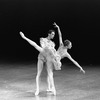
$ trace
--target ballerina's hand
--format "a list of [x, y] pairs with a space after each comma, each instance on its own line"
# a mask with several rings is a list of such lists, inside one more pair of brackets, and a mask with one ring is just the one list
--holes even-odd
[[24, 38], [26, 37], [24, 35], [21, 31], [20, 33], [21, 37]]
[[80, 72], [82, 71], [85, 75], [85, 72], [81, 67]]
[[53, 25], [58, 28], [59, 27], [54, 21], [54, 24]]

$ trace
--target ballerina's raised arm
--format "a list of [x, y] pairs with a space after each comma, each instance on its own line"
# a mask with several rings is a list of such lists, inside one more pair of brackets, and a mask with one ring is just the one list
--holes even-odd
[[59, 26], [54, 22], [53, 26], [54, 24], [55, 26], [58, 30], [59, 37], [59, 41], [60, 45], [57, 51], [58, 51], [61, 57], [61, 59], [65, 57], [69, 58], [76, 66], [80, 68], [80, 72], [81, 70], [85, 75], [85, 72], [81, 66], [75, 61], [67, 51], [69, 49], [71, 49], [72, 45], [70, 41], [69, 40], [65, 40], [63, 45], [61, 30], [60, 32], [60, 30]]
[[62, 45], [63, 44], [61, 31], [59, 26], [54, 22], [53, 26], [54, 24], [56, 28], [57, 28], [59, 37], [59, 45]]

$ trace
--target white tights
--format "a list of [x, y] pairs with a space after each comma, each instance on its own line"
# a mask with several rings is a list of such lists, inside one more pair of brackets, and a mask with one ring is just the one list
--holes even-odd
[[[56, 95], [56, 91], [54, 83], [53, 74], [52, 63], [49, 61], [47, 61], [47, 70], [48, 76], [47, 77], [48, 87], [47, 91], [49, 91], [53, 92], [54, 95]], [[35, 95], [38, 95], [39, 94], [39, 90], [40, 78], [41, 73], [43, 69], [43, 61], [42, 60], [38, 60], [37, 74], [36, 79], [36, 90]]]

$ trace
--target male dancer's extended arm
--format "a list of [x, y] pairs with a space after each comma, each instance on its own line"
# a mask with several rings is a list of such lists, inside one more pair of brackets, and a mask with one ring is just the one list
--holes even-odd
[[42, 48], [35, 43], [35, 42], [31, 40], [26, 37], [25, 36], [21, 31], [20, 33], [21, 37], [31, 44], [33, 46], [40, 52], [44, 51], [43, 50], [43, 48]]
[[59, 45], [62, 45], [63, 44], [61, 31], [59, 26], [54, 22], [53, 26], [54, 24], [56, 28], [57, 28], [59, 37]]
[[69, 53], [66, 53], [66, 57], [68, 57], [76, 66], [80, 68], [80, 72], [81, 70], [85, 75], [85, 72], [81, 66], [71, 57]]

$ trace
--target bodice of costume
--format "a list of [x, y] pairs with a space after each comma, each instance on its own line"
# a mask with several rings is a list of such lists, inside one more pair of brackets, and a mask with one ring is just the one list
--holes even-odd
[[56, 53], [55, 44], [55, 43], [50, 40], [49, 40], [46, 38], [40, 38], [40, 43], [42, 47], [42, 48], [46, 49], [44, 48], [51, 50], [51, 51], [54, 55]]
[[42, 47], [42, 48], [49, 47], [47, 48], [51, 49], [55, 48], [55, 43], [52, 41], [46, 38], [40, 38], [40, 43]]
[[55, 45], [53, 41], [52, 43], [52, 41], [47, 39], [48, 38], [40, 38], [40, 43], [42, 48], [44, 49], [42, 53], [41, 51], [38, 56], [38, 59], [40, 59], [44, 61], [48, 60], [46, 59], [50, 60], [53, 56], [53, 55], [56, 50], [54, 49]]
[[58, 48], [57, 52], [60, 56], [62, 58], [66, 55], [67, 51], [66, 47], [65, 49], [63, 45], [62, 45]]
[[49, 60], [53, 61], [53, 59], [54, 59], [56, 63], [55, 62], [55, 66], [56, 68], [54, 69], [59, 69], [61, 66], [61, 61], [60, 63], [61, 58], [57, 51], [56, 51], [54, 42], [51, 42], [53, 41], [46, 39], [48, 38], [41, 38], [40, 41], [42, 48], [44, 48], [42, 55], [45, 56], [46, 59]]

